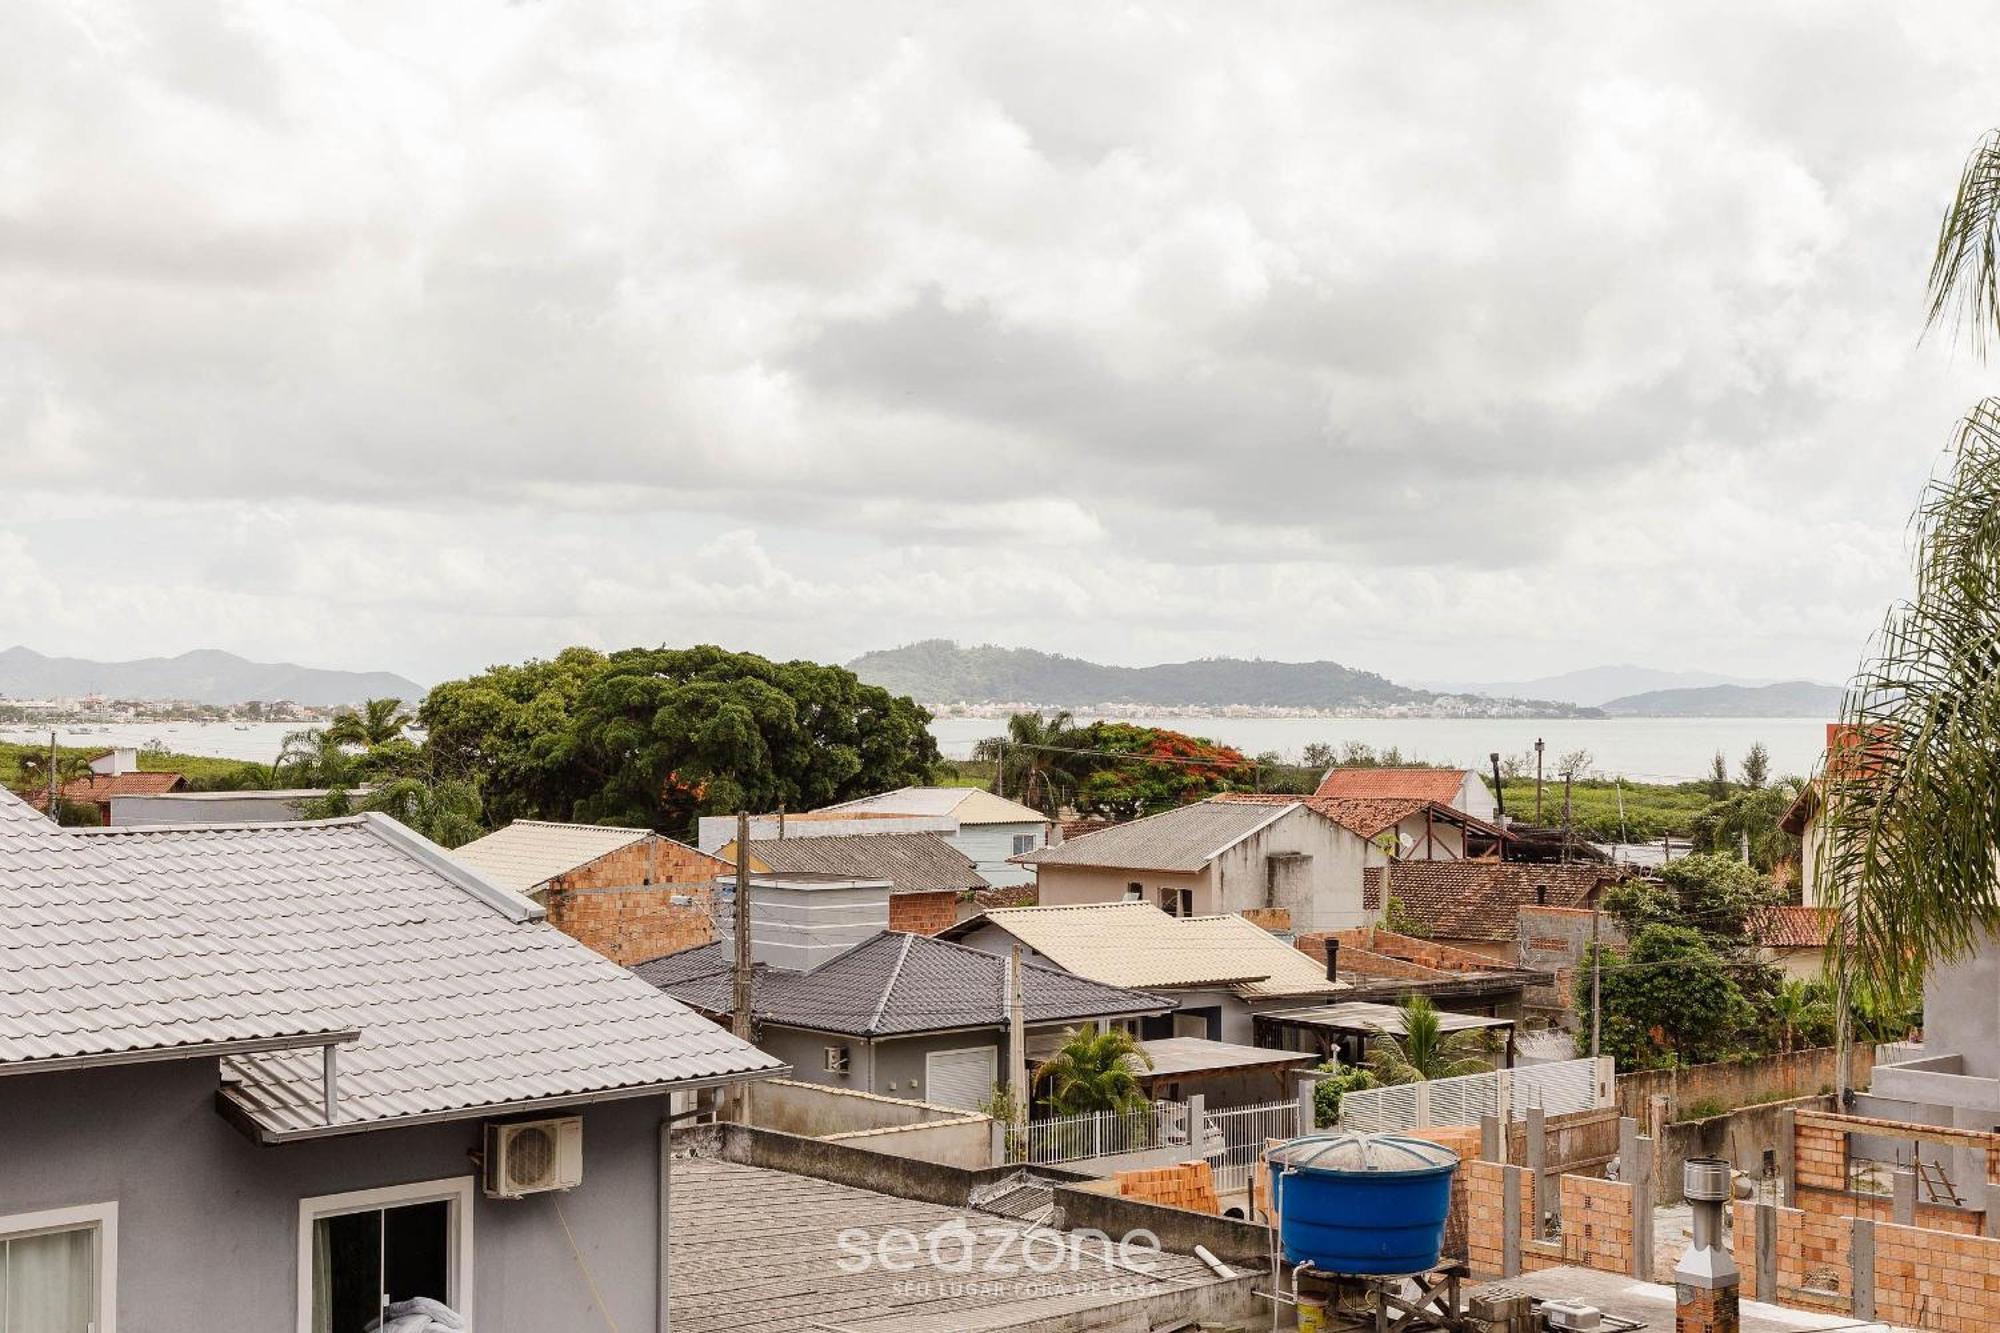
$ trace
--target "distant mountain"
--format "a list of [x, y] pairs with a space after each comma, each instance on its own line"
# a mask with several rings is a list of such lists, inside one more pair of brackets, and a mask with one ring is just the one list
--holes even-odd
[[1599, 706], [1609, 716], [1688, 717], [1804, 717], [1832, 719], [1838, 717], [1843, 695], [1842, 687], [1799, 681], [1789, 681], [1754, 687], [1719, 685], [1700, 688], [1656, 690], [1609, 700]]
[[1509, 682], [1430, 682], [1431, 688], [1458, 693], [1482, 694], [1492, 697], [1544, 699], [1594, 707], [1624, 696], [1657, 691], [1702, 688], [1719, 685], [1758, 687], [1771, 682], [1698, 671], [1670, 671], [1625, 664], [1597, 666], [1538, 678]]
[[1105, 665], [1040, 651], [989, 646], [963, 647], [946, 640], [933, 640], [866, 654], [848, 665], [863, 679], [928, 704], [1017, 704], [1077, 708], [1106, 705], [1194, 708], [1238, 707], [1313, 710], [1378, 709], [1405, 706], [1416, 708], [1449, 704], [1449, 696], [1399, 685], [1381, 676], [1328, 661], [1297, 663], [1217, 658], [1137, 668]]
[[325, 670], [284, 663], [257, 663], [220, 650], [196, 650], [173, 657], [114, 662], [52, 657], [18, 646], [0, 652], [0, 697], [25, 698], [65, 697], [92, 694], [131, 700], [180, 700], [222, 705], [258, 700], [269, 702], [288, 700], [306, 705], [329, 706], [356, 703], [368, 698], [397, 697], [414, 704], [424, 693], [423, 686], [393, 673]]

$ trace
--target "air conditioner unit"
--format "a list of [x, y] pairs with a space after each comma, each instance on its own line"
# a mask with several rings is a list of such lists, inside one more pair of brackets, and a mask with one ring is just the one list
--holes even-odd
[[582, 1117], [572, 1116], [542, 1120], [487, 1124], [485, 1137], [484, 1192], [490, 1198], [518, 1198], [529, 1194], [573, 1188], [582, 1182]]
[[845, 1046], [828, 1046], [823, 1049], [823, 1068], [825, 1072], [846, 1073], [850, 1071], [851, 1063], [850, 1048]]

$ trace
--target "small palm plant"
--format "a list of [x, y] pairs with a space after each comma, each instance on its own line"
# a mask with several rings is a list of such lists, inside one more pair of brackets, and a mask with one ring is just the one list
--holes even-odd
[[1771, 1017], [1779, 1025], [1781, 1054], [1790, 1054], [1799, 1044], [1800, 1034], [1829, 1025], [1833, 1016], [1833, 1005], [1825, 987], [1797, 978], [1788, 978], [1772, 993], [1769, 1004]]
[[1151, 1067], [1152, 1059], [1128, 1032], [1115, 1028], [1101, 1032], [1089, 1027], [1068, 1029], [1062, 1047], [1034, 1070], [1033, 1083], [1042, 1090], [1042, 1102], [1051, 1115], [1065, 1116], [1101, 1112], [1122, 1112], [1143, 1108], [1147, 1102], [1138, 1082], [1138, 1072]]
[[400, 739], [412, 718], [404, 709], [401, 700], [396, 698], [376, 698], [365, 701], [359, 710], [348, 708], [337, 712], [325, 730], [328, 738], [333, 744], [371, 749]]
[[1406, 997], [1401, 1004], [1404, 1032], [1400, 1037], [1384, 1032], [1371, 1039], [1368, 1067], [1382, 1083], [1394, 1085], [1428, 1081], [1489, 1071], [1491, 1064], [1487, 1039], [1478, 1031], [1445, 1032], [1438, 1009], [1427, 996], [1419, 994]]

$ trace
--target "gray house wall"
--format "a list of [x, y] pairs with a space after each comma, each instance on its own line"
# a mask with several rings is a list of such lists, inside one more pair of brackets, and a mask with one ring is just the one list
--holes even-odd
[[[987, 1046], [996, 1049], [996, 1080], [1005, 1083], [1009, 1068], [1009, 1040], [1005, 1029], [999, 1026], [874, 1040], [767, 1024], [760, 1029], [759, 1048], [793, 1065], [791, 1079], [879, 1095], [921, 1100], [928, 1098], [926, 1059], [930, 1053]], [[1068, 1024], [1032, 1025], [1027, 1030], [1030, 1065], [1039, 1053], [1058, 1044]], [[825, 1046], [846, 1045], [851, 1056], [848, 1074], [829, 1073], [823, 1068]]]
[[1936, 969], [1925, 983], [1924, 1044], [1926, 1054], [1956, 1054], [1963, 1058], [1963, 1074], [1983, 1078], [2000, 1078], [2000, 943], [1990, 937], [1979, 950], [1956, 964]]
[[1047, 844], [1050, 825], [1047, 821], [1023, 822], [1016, 823], [963, 824], [945, 840], [974, 861], [977, 871], [993, 885], [1007, 887], [1029, 884], [1035, 882], [1035, 872], [1030, 868], [1009, 863], [1009, 858], [1014, 855], [1013, 840], [1017, 834], [1033, 837], [1033, 847], [1039, 848]]
[[[119, 1328], [139, 1333], [204, 1333], [226, 1327], [289, 1333], [297, 1322], [299, 1202], [303, 1198], [477, 1174], [468, 1154], [481, 1148], [481, 1120], [259, 1147], [222, 1119], [215, 1109], [216, 1063], [213, 1059], [155, 1063], [111, 1069], [0, 1078], [0, 1123], [6, 1126], [5, 1150], [0, 1152], [0, 1215], [117, 1201]], [[569, 1193], [489, 1201], [475, 1189], [472, 1203], [474, 1326], [481, 1333], [529, 1333], [604, 1326], [556, 1213], [557, 1198], [612, 1317], [624, 1329], [653, 1329], [655, 1312], [658, 1130], [665, 1098], [647, 1097], [584, 1108], [584, 1183]]]

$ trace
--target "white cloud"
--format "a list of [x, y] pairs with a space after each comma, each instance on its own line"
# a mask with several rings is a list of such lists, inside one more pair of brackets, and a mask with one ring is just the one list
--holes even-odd
[[862, 6], [346, 5], [313, 11], [28, 2], [0, 58], [0, 636], [52, 650], [128, 656], [202, 645], [435, 676], [564, 644], [715, 640], [830, 659], [924, 635], [1023, 643], [1129, 662], [1202, 652], [1334, 658], [1408, 678], [1530, 674], [1612, 659], [1769, 674], [1841, 674], [1903, 577], [1902, 522], [1952, 419], [1986, 378], [1917, 335], [1926, 246], [1963, 150], [1991, 119], [1979, 60], [1997, 20], [1969, 6], [1449, 10], [1388, 6]]

